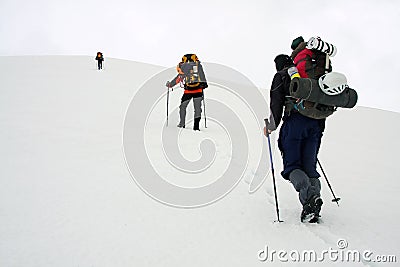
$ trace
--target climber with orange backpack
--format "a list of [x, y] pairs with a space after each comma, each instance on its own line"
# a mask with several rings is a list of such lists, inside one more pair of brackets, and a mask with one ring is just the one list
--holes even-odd
[[181, 99], [181, 103], [179, 108], [180, 122], [176, 127], [185, 128], [186, 109], [191, 99], [193, 99], [194, 109], [194, 121], [193, 130], [198, 131], [200, 130], [199, 125], [201, 119], [202, 107], [201, 109], [202, 102], [204, 98], [203, 90], [208, 87], [206, 78], [201, 63], [198, 58], [195, 54], [186, 54], [182, 57], [182, 61], [177, 65], [177, 69], [178, 75], [171, 81], [167, 81], [166, 85], [168, 88], [168, 90], [178, 84], [184, 89], [184, 93]]

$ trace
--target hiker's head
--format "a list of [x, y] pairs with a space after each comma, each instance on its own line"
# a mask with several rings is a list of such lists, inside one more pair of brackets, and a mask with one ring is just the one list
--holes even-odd
[[274, 60], [277, 72], [278, 71], [280, 71], [286, 67], [293, 65], [293, 61], [292, 60], [289, 56], [284, 54], [279, 54], [281, 55], [276, 56]]
[[300, 36], [296, 38], [292, 41], [291, 48], [293, 50], [295, 50], [298, 46], [300, 43], [304, 42], [304, 38], [301, 36]]

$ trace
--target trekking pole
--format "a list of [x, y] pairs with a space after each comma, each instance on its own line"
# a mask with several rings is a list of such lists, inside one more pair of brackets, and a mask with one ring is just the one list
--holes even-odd
[[276, 187], [276, 183], [275, 178], [273, 161], [272, 154], [271, 144], [270, 139], [270, 135], [268, 132], [268, 126], [269, 122], [268, 119], [264, 119], [266, 127], [266, 133], [268, 141], [269, 151], [271, 167], [271, 170], [274, 190], [275, 202], [277, 217], [277, 221], [274, 222], [284, 222], [280, 220], [279, 211], [278, 200]]
[[167, 90], [168, 90], [167, 93], [167, 116], [166, 125], [168, 128], [169, 113], [169, 91], [170, 87], [168, 85]]
[[203, 91], [203, 101], [204, 111], [204, 115], [205, 121], [204, 119], [205, 123], [205, 128], [207, 128], [206, 123], [207, 118], [206, 115], [206, 107], [205, 103], [204, 90]]
[[319, 160], [318, 158], [317, 160], [318, 164], [324, 176], [329, 188], [330, 188], [330, 190], [333, 196], [332, 202], [336, 202], [339, 207], [339, 203], [338, 203], [341, 198], [336, 197], [334, 193], [330, 183], [325, 173]]

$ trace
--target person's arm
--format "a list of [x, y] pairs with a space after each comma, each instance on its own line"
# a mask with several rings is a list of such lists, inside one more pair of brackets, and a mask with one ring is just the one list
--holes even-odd
[[281, 74], [277, 73], [276, 73], [273, 79], [272, 86], [271, 84], [270, 99], [270, 112], [271, 112], [269, 120], [268, 129], [269, 132], [276, 130], [280, 123], [282, 117], [285, 100], [284, 83]]
[[182, 80], [181, 74], [179, 74], [171, 81], [167, 82], [166, 86], [171, 88], [175, 86], [177, 84], [181, 82]]

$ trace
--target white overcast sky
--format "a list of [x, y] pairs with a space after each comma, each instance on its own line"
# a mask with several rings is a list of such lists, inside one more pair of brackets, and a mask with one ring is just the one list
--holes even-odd
[[290, 53], [291, 40], [300, 35], [307, 39], [313, 36], [319, 36], [338, 47], [338, 54], [332, 59], [334, 71], [341, 72], [347, 76], [349, 85], [359, 92], [359, 104], [400, 112], [399, 98], [400, 89], [395, 80], [400, 73], [400, 66], [398, 57], [400, 24], [400, 1], [392, 0], [340, 0], [330, 1], [308, 0], [299, 1], [287, 0], [282, 1], [262, 0], [219, 1], [135, 0], [37, 0], [33, 1], [21, 0], [0, 0], [0, 55], [94, 55], [98, 50], [103, 52], [106, 57], [120, 58], [170, 67], [176, 65], [184, 53], [197, 53], [201, 61], [220, 63], [234, 68], [246, 75], [259, 87], [269, 89], [274, 71], [273, 58], [280, 53]]

